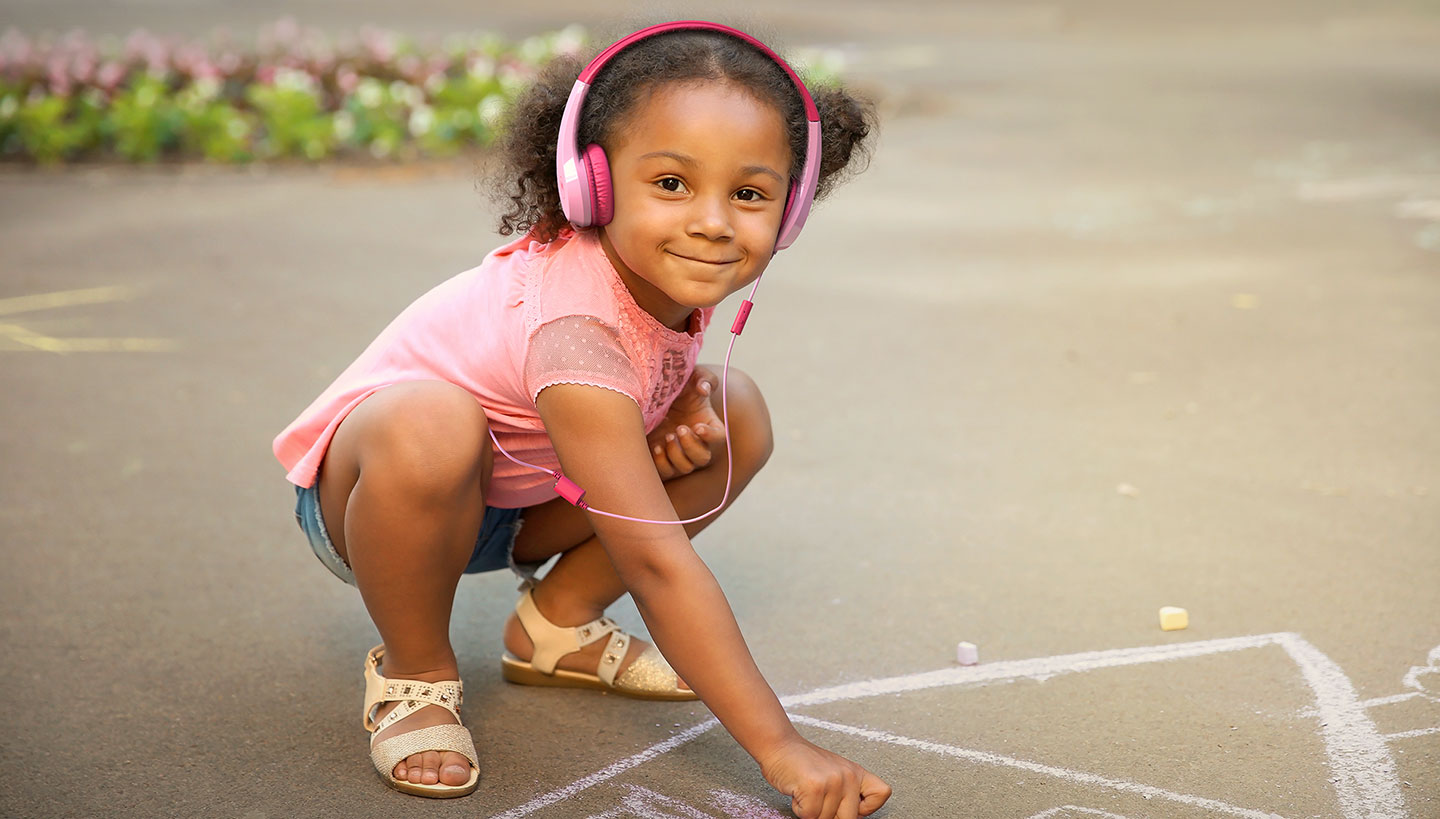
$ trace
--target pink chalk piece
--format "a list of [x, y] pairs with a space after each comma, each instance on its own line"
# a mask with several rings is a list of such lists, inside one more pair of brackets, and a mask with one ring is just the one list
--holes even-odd
[[959, 664], [968, 666], [978, 664], [978, 649], [973, 643], [967, 642], [960, 642], [957, 647], [957, 659]]

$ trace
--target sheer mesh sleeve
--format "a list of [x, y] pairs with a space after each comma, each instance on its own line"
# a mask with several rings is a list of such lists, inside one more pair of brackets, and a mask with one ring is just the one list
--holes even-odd
[[589, 385], [614, 390], [630, 397], [641, 407], [641, 381], [614, 328], [591, 316], [573, 315], [552, 320], [536, 330], [530, 341], [526, 356], [524, 377], [527, 392], [532, 402], [545, 387], [565, 383]]

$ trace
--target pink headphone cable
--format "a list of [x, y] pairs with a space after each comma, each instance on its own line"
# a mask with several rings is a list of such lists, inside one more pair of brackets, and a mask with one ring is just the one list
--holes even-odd
[[[553, 470], [523, 461], [511, 455], [501, 446], [492, 429], [488, 431], [497, 450], [508, 459], [522, 466], [549, 474], [556, 479], [555, 491], [574, 506], [592, 513], [635, 522], [680, 525], [697, 522], [717, 513], [723, 509], [728, 499], [733, 477], [733, 461], [728, 419], [724, 426], [727, 460], [727, 473], [725, 491], [719, 504], [708, 512], [689, 519], [672, 521], [637, 518], [592, 508], [583, 499], [585, 491], [558, 470]], [[747, 298], [742, 301], [731, 328], [732, 337], [728, 346], [722, 373], [722, 405], [728, 405], [728, 369], [735, 344], [753, 307], [753, 298], [758, 288], [761, 277], [757, 277]]]

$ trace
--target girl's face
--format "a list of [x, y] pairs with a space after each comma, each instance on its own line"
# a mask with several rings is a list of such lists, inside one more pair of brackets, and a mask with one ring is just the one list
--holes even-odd
[[664, 85], [640, 101], [607, 150], [614, 192], [614, 218], [599, 233], [605, 252], [641, 308], [672, 329], [683, 329], [693, 308], [712, 306], [759, 277], [772, 257], [789, 187], [791, 155], [781, 114], [740, 87], [728, 83], [706, 82]]

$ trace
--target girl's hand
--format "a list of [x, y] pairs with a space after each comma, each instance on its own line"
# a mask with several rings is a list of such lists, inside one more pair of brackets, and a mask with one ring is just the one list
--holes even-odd
[[725, 429], [711, 401], [712, 393], [721, 386], [718, 377], [708, 368], [697, 366], [680, 395], [676, 398], [659, 426], [646, 437], [652, 457], [662, 481], [689, 474], [710, 464], [716, 450], [724, 445]]
[[792, 798], [791, 809], [799, 819], [854, 819], [870, 815], [887, 801], [892, 792], [890, 786], [858, 764], [818, 747], [796, 735], [794, 739], [760, 762], [763, 775], [776, 789]]

